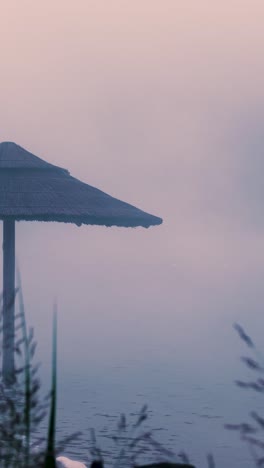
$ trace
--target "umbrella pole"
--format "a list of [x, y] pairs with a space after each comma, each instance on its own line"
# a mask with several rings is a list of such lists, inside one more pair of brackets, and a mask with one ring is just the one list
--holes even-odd
[[14, 356], [15, 352], [15, 220], [7, 219], [3, 221], [3, 340], [2, 369], [3, 381], [9, 385], [15, 382], [15, 360]]

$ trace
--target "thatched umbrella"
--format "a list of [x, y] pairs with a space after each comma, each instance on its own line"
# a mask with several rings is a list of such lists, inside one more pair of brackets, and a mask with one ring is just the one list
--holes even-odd
[[0, 146], [0, 218], [3, 222], [3, 365], [2, 369], [4, 382], [12, 382], [14, 378], [14, 341], [15, 337], [14, 320], [15, 272], [15, 221], [54, 221], [75, 224], [79, 226], [83, 224], [128, 227], [134, 227], [141, 226], [147, 228], [153, 225], [158, 225], [162, 223], [162, 219], [146, 213], [129, 204], [112, 197], [98, 189], [86, 184], [71, 176], [67, 170], [50, 164], [34, 155], [12, 142], [2, 142]]

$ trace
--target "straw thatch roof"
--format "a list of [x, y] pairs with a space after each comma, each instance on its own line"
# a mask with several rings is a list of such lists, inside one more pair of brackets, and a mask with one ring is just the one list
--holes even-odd
[[121, 201], [71, 176], [68, 171], [48, 163], [30, 153], [14, 143], [4, 141], [0, 146], [0, 219], [10, 219], [32, 221], [54, 221], [72, 223], [79, 225], [83, 224], [113, 226], [134, 227], [139, 226], [148, 227], [152, 225], [162, 224], [162, 219], [144, 212], [131, 205]]

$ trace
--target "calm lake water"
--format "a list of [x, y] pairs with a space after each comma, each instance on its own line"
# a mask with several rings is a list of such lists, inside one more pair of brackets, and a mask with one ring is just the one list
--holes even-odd
[[[241, 355], [250, 355], [249, 350], [233, 330], [232, 324], [239, 321], [261, 349], [263, 340], [263, 305], [264, 301], [263, 282], [264, 272], [248, 268], [239, 273], [209, 274], [204, 277], [199, 270], [194, 272], [166, 265], [146, 265], [139, 267], [114, 265], [83, 266], [76, 260], [68, 270], [70, 277], [58, 284], [54, 274], [54, 280], [59, 299], [58, 336], [58, 394], [57, 439], [67, 437], [77, 430], [82, 432], [82, 438], [69, 444], [62, 454], [76, 460], [87, 462], [91, 428], [95, 429], [99, 444], [105, 456], [106, 466], [113, 466], [113, 459], [117, 454], [117, 448], [111, 438], [116, 432], [117, 423], [121, 413], [126, 413], [129, 424], [133, 424], [141, 407], [147, 403], [149, 411], [145, 427], [154, 431], [154, 438], [176, 454], [184, 450], [197, 468], [207, 468], [206, 457], [209, 452], [214, 454], [217, 468], [251, 468], [253, 464], [248, 449], [241, 443], [237, 434], [226, 430], [223, 424], [248, 422], [250, 411], [257, 410], [264, 416], [262, 396], [235, 387], [234, 379], [251, 380], [253, 375], [238, 361]], [[38, 345], [36, 357], [42, 364], [42, 380], [45, 387], [49, 388], [50, 374], [52, 307], [50, 299], [52, 293], [44, 281], [45, 287], [39, 288], [39, 280], [26, 272], [31, 281], [25, 282], [25, 298], [29, 297], [28, 323], [34, 327]], [[74, 277], [81, 280], [74, 283]]]
[[223, 427], [225, 423], [246, 421], [250, 409], [261, 409], [261, 399], [237, 389], [233, 383], [222, 380], [211, 381], [183, 375], [170, 363], [161, 365], [153, 363], [148, 365], [133, 360], [129, 362], [107, 365], [95, 369], [87, 368], [87, 372], [77, 370], [69, 374], [61, 373], [59, 377], [58, 422], [57, 438], [59, 439], [76, 431], [82, 431], [83, 435], [80, 439], [69, 444], [63, 454], [76, 460], [88, 462], [88, 447], [91, 446], [90, 429], [94, 427], [101, 450], [105, 453], [106, 466], [113, 466], [113, 456], [117, 454], [117, 449], [111, 438], [116, 432], [117, 423], [121, 412], [125, 413], [130, 424], [135, 422], [138, 412], [144, 404], [148, 404], [148, 418], [144, 426], [146, 430], [152, 429], [155, 439], [177, 455], [182, 449], [189, 455], [190, 459], [198, 468], [206, 467], [206, 455], [210, 452], [214, 454], [217, 467], [247, 468], [254, 466], [247, 448], [239, 440], [237, 434], [231, 433]]

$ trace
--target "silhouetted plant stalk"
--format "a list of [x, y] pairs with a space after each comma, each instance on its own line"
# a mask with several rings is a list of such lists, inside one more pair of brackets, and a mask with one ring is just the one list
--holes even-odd
[[[177, 468], [195, 468], [190, 463], [188, 456], [182, 451], [177, 455], [173, 452], [167, 449], [154, 438], [153, 431], [144, 428], [144, 423], [148, 418], [148, 408], [145, 404], [140, 411], [136, 420], [133, 424], [128, 424], [126, 416], [122, 413], [117, 424], [116, 434], [111, 437], [117, 448], [117, 454], [113, 463], [109, 460], [108, 467], [110, 463], [113, 468]], [[91, 432], [91, 445], [90, 452], [93, 462], [91, 467], [102, 468], [104, 465], [104, 460], [103, 453], [98, 443], [94, 429]], [[147, 458], [156, 460], [156, 462], [148, 465], [143, 465], [138, 462], [142, 456], [146, 459]], [[208, 461], [208, 468], [214, 468], [212, 456]], [[176, 458], [182, 461], [179, 463], [175, 463]]]
[[[247, 444], [256, 467], [264, 467], [264, 418], [256, 412], [252, 411], [250, 414], [250, 422], [245, 422], [237, 424], [226, 424], [225, 427], [230, 430], [236, 431], [239, 433], [241, 440]], [[252, 356], [242, 356], [241, 359], [248, 369], [255, 374], [254, 378], [250, 381], [237, 380], [236, 385], [240, 388], [248, 390], [252, 390], [256, 392], [264, 395], [264, 360], [260, 352], [251, 338], [240, 325], [235, 324], [234, 327], [240, 338], [251, 352]]]
[[31, 419], [33, 423], [33, 427], [37, 425], [39, 420], [43, 420], [43, 403], [39, 401], [38, 397], [39, 383], [35, 375], [37, 370], [31, 364], [35, 350], [36, 344], [33, 340], [33, 332], [27, 333], [25, 322], [25, 316], [23, 306], [22, 291], [19, 300], [19, 305], [20, 309], [19, 313], [16, 317], [16, 336], [20, 333], [23, 335], [15, 343], [15, 352], [18, 358], [24, 360], [22, 366], [16, 369], [15, 376], [16, 383], [12, 386], [0, 385], [0, 400], [1, 404], [0, 409], [1, 416], [0, 425], [0, 452], [1, 466], [10, 467], [8, 466], [28, 467], [33, 466], [29, 458], [30, 446]]
[[[38, 377], [39, 365], [33, 364], [37, 344], [35, 340], [32, 328], [28, 330], [26, 320], [23, 296], [19, 271], [17, 271], [17, 279], [18, 287], [16, 293], [18, 300], [19, 311], [15, 318], [16, 322], [16, 336], [15, 349], [16, 359], [19, 364], [15, 372], [15, 384], [10, 386], [0, 382], [0, 468], [55, 468], [56, 464], [55, 459], [57, 453], [63, 451], [67, 445], [78, 437], [80, 433], [72, 434], [62, 440], [55, 446], [56, 414], [56, 382], [57, 370], [56, 363], [57, 341], [57, 312], [54, 310], [53, 333], [52, 366], [52, 383], [50, 396], [44, 397], [40, 394], [40, 381]], [[36, 436], [39, 426], [47, 416], [48, 410], [50, 411], [47, 440], [43, 437]], [[2, 296], [0, 296], [0, 331], [2, 331], [2, 317], [3, 305]]]
[[31, 389], [31, 362], [30, 355], [33, 358], [35, 346], [33, 349], [31, 343], [31, 336], [33, 340], [33, 333], [32, 331], [28, 337], [26, 322], [23, 296], [21, 278], [19, 269], [17, 267], [17, 282], [20, 286], [18, 291], [19, 305], [20, 314], [21, 320], [21, 325], [24, 347], [25, 366], [24, 370], [25, 378], [25, 403], [24, 407], [25, 427], [25, 461], [26, 465], [29, 465], [30, 453], [31, 431], [31, 396], [32, 398]]
[[56, 410], [57, 388], [57, 307], [56, 304], [54, 308], [53, 325], [53, 329], [52, 352], [52, 373], [51, 396], [50, 412], [48, 432], [47, 448], [45, 460], [45, 468], [56, 468], [55, 449], [55, 444], [56, 422]]

